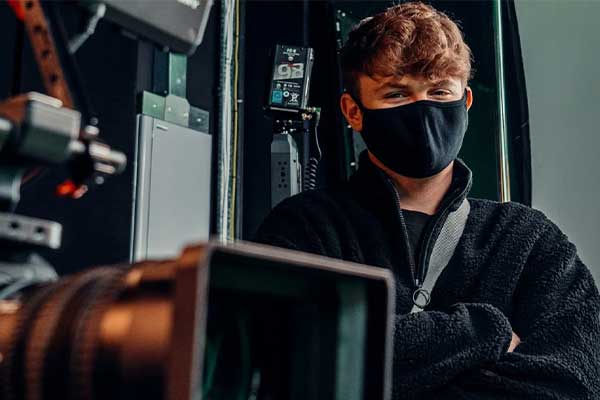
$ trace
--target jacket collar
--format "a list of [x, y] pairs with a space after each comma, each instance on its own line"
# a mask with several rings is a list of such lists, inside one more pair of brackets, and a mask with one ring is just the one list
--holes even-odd
[[[351, 177], [349, 182], [351, 189], [362, 204], [372, 210], [381, 215], [387, 215], [397, 207], [394, 196], [386, 182], [389, 179], [385, 172], [378, 167], [370, 160], [366, 149], [360, 154], [359, 161], [359, 170]], [[450, 212], [456, 211], [460, 206], [469, 193], [472, 185], [472, 172], [462, 160], [456, 159], [454, 164], [452, 184], [441, 202], [440, 212], [448, 208]]]

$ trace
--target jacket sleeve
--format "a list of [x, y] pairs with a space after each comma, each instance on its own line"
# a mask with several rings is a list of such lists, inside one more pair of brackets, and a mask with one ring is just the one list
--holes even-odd
[[301, 201], [294, 197], [284, 200], [271, 211], [263, 221], [252, 239], [253, 242], [335, 258], [344, 259], [341, 240], [345, 236], [339, 234], [335, 224], [329, 222], [329, 213], [322, 211], [323, 205], [309, 196], [304, 196]]
[[519, 398], [570, 399], [600, 399], [600, 299], [597, 288], [589, 270], [577, 256], [575, 247], [555, 225], [548, 221], [548, 227], [533, 247], [520, 278], [514, 297], [514, 308], [511, 320], [513, 329], [521, 339], [521, 344], [511, 353], [503, 353], [494, 361], [462, 373], [438, 391], [436, 398], [461, 399], [496, 399]]
[[252, 240], [258, 243], [266, 244], [287, 249], [319, 254], [324, 250], [320, 237], [311, 225], [302, 211], [298, 207], [294, 207], [289, 204], [289, 200], [285, 200], [270, 212], [260, 225]]
[[395, 327], [393, 389], [393, 399], [417, 398], [450, 383], [455, 377], [469, 370], [498, 360], [508, 349], [512, 335], [511, 325], [503, 313], [492, 305], [473, 303], [458, 303], [443, 311], [425, 311], [396, 316]]

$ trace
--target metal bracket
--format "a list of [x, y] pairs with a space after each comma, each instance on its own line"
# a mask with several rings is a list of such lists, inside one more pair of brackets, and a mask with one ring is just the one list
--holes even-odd
[[208, 133], [209, 129], [209, 112], [190, 105], [186, 98], [187, 80], [186, 82], [187, 60], [185, 55], [161, 52], [155, 49], [153, 72], [153, 87], [154, 93], [143, 91], [140, 97], [140, 113], [146, 115], [195, 130]]
[[6, 213], [0, 213], [0, 241], [5, 241], [17, 243], [21, 245], [32, 245], [54, 249], [59, 249], [61, 242], [62, 226], [58, 223], [51, 221], [27, 217]]

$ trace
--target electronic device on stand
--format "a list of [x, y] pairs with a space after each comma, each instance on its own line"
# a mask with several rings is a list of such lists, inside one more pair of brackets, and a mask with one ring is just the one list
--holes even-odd
[[310, 81], [314, 57], [312, 48], [276, 45], [274, 55], [272, 78], [270, 82], [268, 104], [265, 108], [267, 114], [273, 121], [273, 139], [271, 145], [271, 207], [275, 206], [284, 199], [302, 191], [316, 188], [317, 182], [317, 169], [322, 156], [318, 138], [318, 126], [320, 118], [320, 108], [308, 106]]

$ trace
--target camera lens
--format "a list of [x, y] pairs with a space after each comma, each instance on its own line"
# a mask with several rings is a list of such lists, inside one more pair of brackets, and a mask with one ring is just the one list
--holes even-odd
[[26, 294], [19, 301], [3, 302], [0, 308], [0, 325], [3, 329], [0, 339], [0, 352], [2, 360], [0, 364], [0, 377], [2, 385], [0, 399], [13, 400], [37, 400], [61, 398], [76, 399], [91, 399], [90, 394], [94, 357], [94, 346], [90, 344], [90, 338], [95, 336], [94, 329], [101, 314], [123, 286], [123, 277], [125, 270], [118, 268], [97, 268], [62, 280], [58, 282], [37, 288]]

